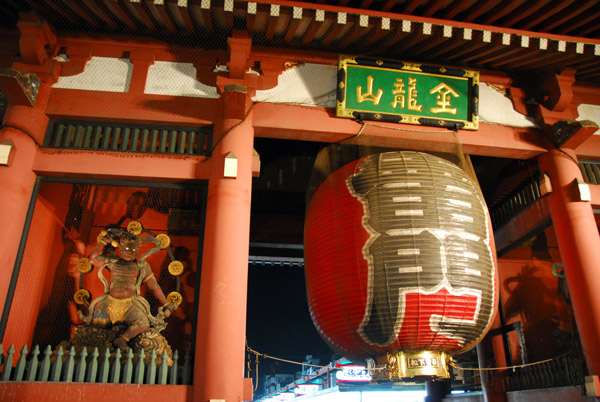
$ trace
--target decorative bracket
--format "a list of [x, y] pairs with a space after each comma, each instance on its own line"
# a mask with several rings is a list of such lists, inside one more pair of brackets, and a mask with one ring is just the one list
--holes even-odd
[[217, 74], [216, 84], [222, 94], [223, 92], [223, 86], [235, 83], [245, 86], [249, 97], [253, 96], [256, 90], [265, 90], [273, 88], [277, 85], [279, 76], [283, 71], [285, 62], [283, 59], [275, 58], [261, 57], [259, 61], [251, 56], [252, 43], [245, 33], [234, 32], [233, 36], [228, 39], [229, 60], [226, 65], [216, 65], [212, 72]]
[[547, 92], [544, 96], [542, 103], [547, 109], [557, 112], [563, 112], [571, 102], [573, 98], [572, 86], [575, 81], [575, 75], [576, 71], [572, 69], [566, 69], [560, 74], [551, 75], [547, 77], [543, 85], [544, 90]]
[[20, 60], [15, 61], [11, 67], [17, 70], [34, 72], [41, 81], [47, 83], [54, 83], [58, 78], [61, 63], [56, 62], [53, 58], [57, 51], [57, 39], [53, 29], [47, 22], [40, 20], [38, 16], [34, 14], [22, 13], [17, 25], [21, 33], [19, 43]]
[[242, 34], [234, 32], [234, 35], [228, 39], [228, 46], [230, 59], [227, 64], [230, 78], [239, 79], [243, 79], [245, 74], [248, 69], [248, 62], [252, 45], [251, 39]]
[[565, 119], [566, 120], [561, 120], [552, 125], [551, 130], [551, 135], [550, 139], [556, 147], [560, 147], [572, 149], [575, 149], [591, 136], [598, 130], [598, 126], [595, 122], [588, 120], [583, 120], [581, 121]]
[[50, 55], [54, 52], [56, 45], [56, 36], [48, 23], [40, 20], [37, 16], [30, 14], [21, 14], [21, 18], [17, 24], [21, 33], [21, 37], [19, 43], [22, 63], [26, 64], [41, 65], [50, 59]]
[[40, 87], [40, 80], [34, 73], [7, 68], [2, 68], [0, 71], [0, 89], [4, 94], [9, 104], [14, 105], [33, 106], [35, 102], [36, 96]]

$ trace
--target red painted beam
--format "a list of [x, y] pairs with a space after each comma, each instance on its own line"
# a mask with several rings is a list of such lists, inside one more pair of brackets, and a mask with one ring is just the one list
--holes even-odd
[[[333, 109], [279, 104], [260, 103], [256, 105], [254, 124], [256, 137], [278, 138], [332, 143], [343, 141], [348, 143], [397, 148], [455, 152], [457, 141], [451, 131], [430, 127], [402, 124], [368, 123], [361, 133], [361, 125], [353, 120], [336, 118]], [[214, 123], [217, 113], [217, 100], [215, 99], [89, 91], [77, 91], [77, 97], [72, 89], [52, 89], [46, 113], [53, 118], [69, 118], [87, 120], [104, 120], [124, 122], [145, 122], [149, 124], [170, 124], [188, 126], [200, 126]], [[521, 159], [529, 159], [541, 154], [550, 147], [546, 139], [536, 130], [481, 123], [477, 131], [463, 130], [458, 133], [464, 152], [469, 154]], [[580, 158], [600, 158], [600, 136], [592, 136], [575, 150]], [[577, 94], [587, 98], [594, 98], [579, 90]]]
[[46, 114], [54, 118], [66, 118], [90, 120], [129, 122], [144, 122], [148, 124], [173, 124], [187, 126], [194, 126], [210, 124], [214, 121], [217, 111], [217, 104], [214, 99], [157, 95], [89, 91], [54, 88], [51, 93], [46, 110]]
[[[366, 123], [364, 128], [360, 123], [349, 119], [336, 118], [332, 109], [261, 103], [254, 108], [254, 119], [255, 135], [259, 137], [291, 139], [333, 143], [337, 142], [362, 145], [429, 151], [456, 152], [458, 142], [452, 131], [432, 127], [404, 124]], [[482, 123], [478, 131], [460, 130], [458, 136], [463, 147], [463, 152], [469, 154], [521, 159], [529, 159], [545, 152], [548, 144], [542, 134], [535, 131]]]
[[190, 180], [208, 180], [211, 162], [210, 158], [199, 156], [177, 156], [167, 155], [99, 152], [93, 151], [81, 151], [49, 149], [42, 149], [36, 155], [32, 168], [38, 175], [54, 177], [76, 177], [80, 178], [91, 177], [105, 179], [146, 181], [159, 182], [178, 182]]

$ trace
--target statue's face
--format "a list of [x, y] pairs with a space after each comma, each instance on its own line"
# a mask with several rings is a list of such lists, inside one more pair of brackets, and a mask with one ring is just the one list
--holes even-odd
[[119, 245], [120, 252], [123, 259], [129, 261], [134, 260], [137, 256], [138, 251], [139, 247], [139, 241], [128, 239], [121, 239]]

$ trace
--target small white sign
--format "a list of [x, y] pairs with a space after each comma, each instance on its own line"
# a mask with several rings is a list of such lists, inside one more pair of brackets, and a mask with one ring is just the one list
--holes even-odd
[[336, 376], [337, 382], [370, 382], [372, 378], [367, 371], [365, 366], [353, 365], [346, 365], [338, 367], [342, 370], [337, 372]]
[[296, 396], [307, 395], [311, 395], [317, 393], [319, 389], [319, 384], [313, 384], [307, 383], [305, 384], [298, 384], [294, 391], [295, 391]]

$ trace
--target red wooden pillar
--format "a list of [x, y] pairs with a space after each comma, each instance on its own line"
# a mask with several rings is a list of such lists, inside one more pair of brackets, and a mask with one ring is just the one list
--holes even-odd
[[575, 316], [588, 369], [591, 374], [600, 375], [600, 287], [598, 280], [600, 276], [600, 238], [591, 205], [589, 201], [580, 201], [576, 179], [583, 183], [582, 175], [572, 151], [551, 150], [539, 158], [540, 170], [551, 178], [552, 192], [549, 196], [550, 209], [562, 261], [564, 267]]
[[[253, 141], [252, 115], [247, 108], [248, 95], [243, 85], [225, 86], [221, 96], [223, 116], [216, 124], [214, 141], [219, 142], [212, 154], [212, 162], [208, 192], [199, 302], [194, 374], [193, 401], [223, 400], [230, 402], [242, 401], [244, 382], [246, 309], [248, 267]], [[234, 177], [225, 177], [225, 160], [237, 160], [237, 170]]]
[[11, 140], [14, 145], [8, 166], [0, 166], [0, 223], [0, 239], [2, 239], [2, 251], [0, 255], [0, 311], [4, 311], [12, 275], [15, 268], [15, 264], [29, 205], [36, 179], [36, 174], [32, 170], [33, 162], [37, 152], [37, 147], [43, 140], [47, 126], [48, 119], [44, 112], [50, 89], [48, 84], [41, 83], [34, 107], [23, 105], [9, 105], [4, 118], [3, 127], [0, 131], [0, 142]]

